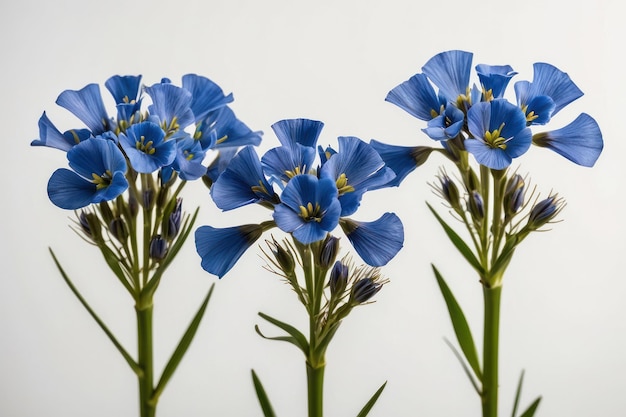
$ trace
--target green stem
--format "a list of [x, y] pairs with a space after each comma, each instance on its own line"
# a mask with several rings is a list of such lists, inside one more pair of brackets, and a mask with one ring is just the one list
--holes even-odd
[[140, 407], [140, 417], [154, 417], [156, 410], [156, 404], [151, 402], [154, 390], [153, 354], [152, 331], [153, 306], [150, 301], [147, 305], [136, 305], [137, 324], [138, 336], [138, 366], [143, 370], [142, 374], [138, 375]]
[[500, 309], [501, 291], [502, 287], [499, 285], [493, 288], [483, 287], [484, 303], [484, 334], [483, 357], [484, 368], [483, 371], [483, 383], [481, 396], [482, 402], [483, 417], [497, 417], [498, 413], [498, 378], [499, 344], [499, 327]]
[[323, 417], [323, 385], [325, 366], [324, 364], [316, 366], [307, 362], [307, 376], [308, 398], [308, 417]]

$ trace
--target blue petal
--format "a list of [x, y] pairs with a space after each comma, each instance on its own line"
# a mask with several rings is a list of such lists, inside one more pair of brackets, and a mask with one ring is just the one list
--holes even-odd
[[592, 167], [599, 157], [603, 149], [603, 140], [601, 131], [596, 121], [589, 115], [582, 113], [571, 123], [560, 129], [544, 133], [540, 133], [533, 137], [533, 143], [540, 146], [549, 148], [573, 162], [581, 166]]
[[252, 131], [247, 125], [237, 118], [230, 107], [224, 106], [210, 113], [203, 124], [209, 126], [215, 131], [216, 141], [212, 146], [217, 149], [229, 147], [237, 147], [251, 145], [256, 146], [260, 144], [262, 132], [258, 131]]
[[242, 149], [230, 162], [227, 167], [211, 187], [211, 195], [216, 205], [223, 210], [231, 210], [248, 204], [274, 200], [274, 194], [271, 187], [265, 178], [262, 169], [261, 164], [255, 151], [252, 146], [247, 146]]
[[511, 165], [512, 159], [504, 150], [497, 148], [493, 148], [481, 140], [477, 139], [467, 139], [464, 143], [467, 151], [471, 153], [478, 163], [492, 169], [501, 170]]
[[195, 118], [195, 123], [205, 119], [209, 112], [213, 111], [233, 101], [233, 97], [232, 93], [227, 96], [224, 95], [223, 91], [217, 84], [205, 77], [194, 74], [187, 74], [182, 77], [182, 84], [183, 88], [189, 91], [193, 98], [190, 106]]
[[280, 181], [286, 183], [295, 175], [309, 173], [313, 166], [315, 159], [316, 153], [314, 148], [304, 146], [298, 143], [285, 145], [271, 149], [265, 153], [261, 159], [262, 165], [267, 175]]
[[424, 132], [432, 139], [441, 141], [451, 139], [455, 137], [460, 133], [465, 121], [465, 114], [455, 106], [449, 105], [451, 106], [447, 106], [444, 113], [434, 118], [428, 122], [428, 127], [421, 130]]
[[199, 142], [190, 137], [187, 137], [176, 141], [176, 156], [173, 162], [174, 169], [178, 172], [181, 179], [186, 181], [195, 180], [206, 174], [207, 168], [202, 165], [206, 153], [202, 148]]
[[406, 176], [426, 161], [433, 148], [421, 146], [402, 146], [385, 144], [375, 140], [371, 140], [370, 144], [379, 154], [385, 162], [385, 164], [395, 172], [396, 177], [389, 182], [386, 186], [399, 186]]
[[387, 264], [399, 251], [403, 247], [404, 237], [404, 230], [400, 219], [393, 213], [386, 213], [377, 220], [372, 222], [361, 222], [345, 219], [340, 223], [344, 232], [361, 258], [368, 264], [372, 266], [382, 266]]
[[202, 226], [197, 229], [195, 233], [195, 237], [196, 249], [201, 258], [201, 265], [204, 270], [221, 278], [232, 268], [249, 247], [260, 238], [264, 230], [260, 225], [250, 224], [235, 227], [223, 228], [214, 228], [210, 226]]
[[284, 146], [288, 146], [295, 143], [299, 143], [304, 146], [316, 148], [317, 140], [324, 125], [323, 122], [307, 119], [286, 119], [275, 123], [271, 126], [280, 142]]
[[517, 74], [510, 65], [492, 65], [480, 64], [475, 67], [484, 91], [488, 91], [491, 90], [492, 98], [502, 98], [509, 82], [513, 76]]
[[90, 84], [79, 90], [67, 90], [61, 93], [56, 101], [58, 105], [67, 109], [79, 118], [92, 132], [94, 136], [101, 134], [110, 129], [109, 119], [102, 100], [99, 88], [97, 84]]
[[56, 170], [52, 175], [48, 183], [47, 189], [48, 195], [53, 204], [64, 209], [73, 210], [81, 208], [91, 204], [94, 195], [96, 191], [96, 185], [80, 176], [74, 172], [64, 168]]
[[181, 130], [193, 123], [195, 118], [190, 106], [193, 98], [190, 92], [180, 87], [167, 83], [157, 83], [150, 87], [145, 88], [146, 93], [151, 97], [153, 104], [147, 108], [152, 116], [157, 116], [161, 124], [166, 125], [168, 129], [175, 120]]
[[139, 97], [140, 87], [142, 75], [134, 76], [122, 76], [116, 75], [111, 77], [105, 82], [105, 86], [114, 98], [116, 104], [137, 102]]
[[101, 175], [109, 171], [111, 175], [118, 171], [124, 173], [127, 169], [126, 159], [115, 143], [110, 140], [98, 137], [94, 137], [82, 142], [67, 152], [67, 157], [70, 167], [85, 179], [92, 180], [92, 174]]
[[442, 105], [445, 105], [445, 100], [440, 101], [427, 77], [423, 74], [416, 74], [408, 80], [397, 86], [389, 92], [385, 100], [398, 106], [417, 118], [426, 121], [431, 120], [436, 115], [440, 114]]
[[468, 92], [471, 69], [471, 65], [473, 54], [468, 52], [455, 50], [440, 53], [431, 58], [422, 68], [423, 73], [436, 85], [448, 101], [456, 102], [459, 95], [464, 95]]
[[40, 139], [36, 139], [31, 142], [31, 146], [45, 146], [67, 151], [80, 142], [91, 137], [91, 132], [86, 129], [70, 130], [62, 134], [48, 118], [44, 111], [38, 122]]

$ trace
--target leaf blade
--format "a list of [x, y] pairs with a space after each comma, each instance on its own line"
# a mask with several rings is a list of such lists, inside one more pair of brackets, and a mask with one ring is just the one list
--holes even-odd
[[385, 381], [381, 386], [374, 394], [361, 410], [357, 416], [358, 417], [366, 417], [371, 410], [382, 393], [385, 387], [386, 387], [387, 381]]
[[264, 388], [260, 380], [254, 370], [251, 370], [252, 377], [255, 390], [264, 415], [264, 417], [276, 417], [275, 413]]

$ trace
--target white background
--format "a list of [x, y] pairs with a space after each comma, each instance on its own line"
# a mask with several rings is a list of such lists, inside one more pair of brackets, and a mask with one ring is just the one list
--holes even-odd
[[[474, 63], [511, 64], [520, 74], [515, 79], [532, 79], [532, 63], [546, 61], [567, 72], [586, 95], [558, 114], [550, 128], [562, 127], [583, 111], [595, 116], [603, 131], [606, 148], [593, 169], [577, 167], [549, 150], [534, 148], [513, 164], [529, 174], [543, 195], [555, 189], [568, 201], [562, 219], [549, 233], [532, 234], [518, 251], [505, 278], [501, 324], [501, 414], [509, 416], [519, 371], [526, 370], [523, 406], [544, 395], [538, 416], [626, 416], [626, 282], [623, 270], [625, 223], [623, 108], [624, 25], [617, 1], [325, 1], [58, 1], [3, 1], [0, 7], [2, 174], [0, 277], [0, 417], [68, 416], [110, 417], [137, 415], [137, 389], [134, 374], [61, 280], [47, 251], [52, 247], [79, 288], [131, 352], [135, 350], [134, 310], [130, 299], [95, 251], [68, 228], [73, 213], [56, 208], [46, 199], [46, 183], [54, 169], [67, 165], [63, 151], [28, 146], [38, 135], [37, 120], [44, 109], [61, 130], [82, 126], [73, 116], [53, 103], [61, 91], [103, 82], [113, 74], [142, 74], [147, 85], [169, 76], [179, 86], [181, 75], [192, 72], [207, 76], [235, 95], [234, 110], [252, 129], [265, 131], [263, 150], [278, 144], [269, 126], [282, 118], [306, 117], [326, 122], [320, 144], [334, 144], [339, 134], [405, 145], [431, 143], [419, 130], [424, 124], [383, 99], [389, 90], [418, 71], [430, 57], [449, 48], [474, 51]], [[386, 211], [394, 211], [405, 221], [405, 249], [382, 271], [392, 282], [379, 293], [375, 304], [354, 310], [327, 351], [326, 416], [352, 417], [385, 379], [389, 384], [370, 416], [480, 416], [478, 399], [443, 338], [455, 338], [430, 268], [431, 261], [439, 267], [463, 305], [480, 347], [482, 311], [481, 287], [426, 208], [425, 200], [441, 207], [428, 185], [444, 160], [434, 157], [399, 187], [366, 195], [356, 219], [372, 220]], [[249, 374], [253, 367], [260, 375], [280, 417], [305, 416], [305, 369], [302, 354], [291, 345], [263, 340], [253, 330], [258, 323], [270, 334], [275, 330], [256, 316], [259, 310], [304, 328], [304, 311], [286, 285], [264, 270], [256, 247], [221, 281], [203, 272], [190, 239], [157, 292], [155, 326], [157, 369], [161, 368], [212, 282], [218, 284], [193, 346], [162, 396], [158, 416], [261, 416]], [[267, 213], [257, 206], [220, 214], [201, 183], [187, 184], [185, 207], [201, 206], [198, 225], [228, 226], [266, 218]]]

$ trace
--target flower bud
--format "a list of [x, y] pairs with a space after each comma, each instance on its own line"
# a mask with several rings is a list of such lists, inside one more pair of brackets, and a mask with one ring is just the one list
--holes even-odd
[[373, 297], [382, 287], [382, 283], [377, 283], [374, 279], [370, 278], [363, 278], [356, 282], [352, 287], [351, 300], [353, 304], [361, 304], [367, 301]]
[[504, 209], [506, 218], [509, 219], [518, 212], [524, 203], [525, 191], [525, 184], [523, 178], [518, 174], [514, 174], [508, 181], [506, 185], [503, 200], [503, 209]]
[[481, 222], [484, 217], [484, 207], [483, 200], [481, 194], [477, 191], [472, 191], [468, 199], [468, 209], [471, 215], [475, 222]]
[[122, 243], [126, 242], [129, 236], [128, 228], [125, 221], [121, 217], [117, 217], [112, 220], [109, 224], [109, 230], [116, 239]]
[[295, 261], [292, 254], [290, 250], [286, 249], [282, 246], [272, 237], [272, 241], [266, 241], [276, 261], [276, 263], [283, 273], [288, 277], [292, 275], [295, 269]]
[[168, 250], [168, 246], [167, 241], [163, 239], [161, 235], [156, 235], [150, 240], [149, 254], [152, 259], [159, 261], [165, 258]]
[[147, 210], [151, 210], [154, 206], [155, 200], [155, 191], [153, 188], [149, 188], [142, 191], [142, 203], [143, 207]]
[[339, 250], [339, 239], [329, 234], [328, 234], [322, 243], [318, 261], [319, 265], [320, 266], [325, 269], [329, 268], [331, 264], [335, 261], [337, 254]]
[[178, 234], [180, 229], [182, 214], [182, 198], [177, 198], [176, 203], [174, 210], [170, 214], [168, 218], [167, 239], [170, 240], [174, 239]]
[[557, 195], [552, 195], [547, 198], [534, 205], [529, 215], [527, 226], [528, 230], [536, 230], [553, 220], [556, 217], [563, 207], [563, 200], [558, 198]]
[[442, 174], [439, 178], [440, 182], [440, 193], [453, 209], [457, 212], [461, 210], [460, 195], [458, 189], [456, 185], [446, 174]]
[[340, 261], [336, 261], [332, 269], [330, 274], [329, 283], [330, 291], [332, 296], [340, 296], [346, 288], [348, 280], [349, 269], [347, 265], [344, 264]]

